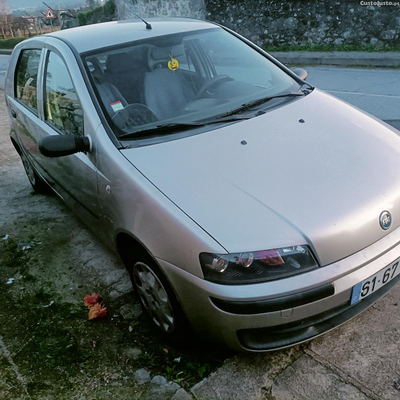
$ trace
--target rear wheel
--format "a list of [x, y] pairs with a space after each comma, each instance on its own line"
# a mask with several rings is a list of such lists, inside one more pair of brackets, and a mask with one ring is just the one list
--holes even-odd
[[35, 191], [39, 193], [44, 193], [48, 191], [48, 186], [38, 175], [35, 171], [31, 163], [28, 159], [26, 155], [23, 153], [21, 153], [21, 159], [26, 173], [30, 183]]
[[151, 260], [144, 260], [135, 263], [130, 269], [130, 274], [133, 285], [139, 297], [142, 308], [146, 313], [156, 328], [169, 338], [174, 340], [183, 338], [184, 334], [187, 330], [187, 323], [184, 314], [178, 301], [168, 282], [155, 263]]

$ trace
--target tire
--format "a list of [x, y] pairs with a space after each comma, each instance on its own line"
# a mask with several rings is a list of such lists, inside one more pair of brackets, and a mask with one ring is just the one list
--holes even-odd
[[21, 154], [21, 158], [27, 177], [33, 188], [37, 193], [46, 193], [50, 190], [49, 189], [48, 185], [40, 178], [34, 169], [31, 163], [28, 159], [26, 155], [22, 152]]
[[174, 342], [178, 342], [185, 338], [187, 332], [189, 327], [182, 309], [175, 295], [168, 282], [156, 264], [150, 258], [136, 262], [129, 268], [132, 284], [139, 298], [142, 308], [149, 318], [153, 326], [166, 337]]

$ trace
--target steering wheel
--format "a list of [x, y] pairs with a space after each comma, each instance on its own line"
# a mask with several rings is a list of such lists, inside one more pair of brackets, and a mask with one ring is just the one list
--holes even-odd
[[226, 82], [234, 80], [234, 79], [227, 75], [215, 75], [214, 77], [206, 81], [199, 90], [196, 97], [200, 98], [208, 91], [212, 88], [220, 85], [224, 82]]
[[138, 126], [147, 124], [153, 122], [158, 121], [157, 117], [151, 109], [147, 106], [143, 104], [138, 103], [134, 103], [129, 105], [123, 109], [117, 112], [112, 118], [113, 122], [125, 133], [130, 133], [133, 129], [138, 127]]

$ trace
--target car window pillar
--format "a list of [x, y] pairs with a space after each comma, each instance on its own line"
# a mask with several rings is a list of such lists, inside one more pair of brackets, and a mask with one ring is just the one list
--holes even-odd
[[42, 52], [39, 64], [38, 76], [37, 87], [37, 94], [38, 116], [40, 120], [44, 121], [44, 89], [45, 91], [44, 84], [44, 74], [45, 62], [47, 58], [47, 55], [48, 51], [45, 47], [42, 51]]
[[[83, 77], [74, 54], [67, 44], [56, 39], [50, 37], [45, 41], [45, 46], [48, 52], [51, 51], [60, 56], [66, 67], [70, 76], [72, 82], [76, 90], [77, 97], [83, 113], [84, 125], [84, 136], [94, 134], [101, 121], [99, 117], [87, 88], [86, 83]], [[43, 104], [45, 108], [46, 77], [44, 75], [43, 80]], [[46, 65], [44, 65], [43, 73], [46, 74]], [[47, 64], [48, 55], [47, 55], [45, 60]]]

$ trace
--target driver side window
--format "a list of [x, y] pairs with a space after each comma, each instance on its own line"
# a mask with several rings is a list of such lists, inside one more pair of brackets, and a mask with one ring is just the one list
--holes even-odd
[[55, 52], [50, 52], [47, 59], [46, 72], [45, 111], [45, 119], [59, 131], [64, 134], [83, 135], [83, 112], [77, 96], [76, 91], [67, 68], [63, 60]]

